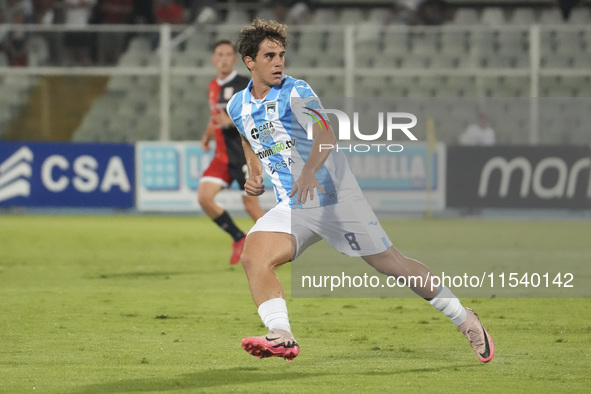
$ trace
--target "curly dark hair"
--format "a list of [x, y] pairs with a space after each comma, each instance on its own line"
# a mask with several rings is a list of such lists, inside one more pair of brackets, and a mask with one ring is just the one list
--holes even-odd
[[259, 45], [266, 39], [268, 39], [282, 45], [284, 48], [287, 47], [287, 37], [286, 26], [275, 21], [266, 21], [258, 19], [254, 19], [252, 24], [242, 29], [240, 33], [236, 46], [244, 62], [245, 57], [250, 57], [254, 60], [255, 59], [259, 49]]

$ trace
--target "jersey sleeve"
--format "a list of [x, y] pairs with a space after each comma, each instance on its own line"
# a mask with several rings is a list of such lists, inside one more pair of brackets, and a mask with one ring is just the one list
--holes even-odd
[[308, 83], [302, 80], [297, 80], [294, 84], [291, 95], [291, 103], [292, 113], [299, 124], [307, 130], [312, 124], [317, 123], [323, 127], [327, 126], [330, 122], [318, 97]]
[[231, 99], [227, 102], [226, 110], [241, 135], [245, 136], [244, 125], [242, 119], [242, 96], [243, 92], [241, 91], [234, 94]]

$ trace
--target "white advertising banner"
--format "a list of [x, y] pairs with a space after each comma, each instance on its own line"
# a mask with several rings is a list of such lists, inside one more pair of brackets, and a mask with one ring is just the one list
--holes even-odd
[[[136, 147], [136, 206], [139, 211], [164, 212], [184, 212], [201, 211], [197, 198], [197, 191], [202, 173], [206, 170], [213, 157], [215, 149], [212, 143], [212, 149], [208, 152], [203, 151], [199, 142], [137, 142]], [[234, 181], [230, 188], [222, 191], [216, 197], [216, 201], [230, 211], [243, 211], [242, 198], [243, 193]], [[268, 209], [275, 205], [275, 197], [270, 183], [267, 178], [265, 181], [268, 191], [259, 198], [263, 209]]]
[[[444, 144], [438, 144], [434, 152], [430, 154], [426, 143], [406, 143], [402, 151], [392, 152], [385, 149], [365, 151], [362, 146], [345, 152], [359, 183], [375, 212], [418, 212], [430, 209], [434, 211], [445, 209], [445, 176], [446, 150]], [[197, 191], [201, 176], [213, 158], [214, 149], [204, 152], [198, 141], [193, 142], [137, 142], [136, 147], [136, 208], [141, 211], [164, 212], [182, 212], [201, 211], [197, 198]], [[230, 188], [219, 193], [215, 199], [229, 211], [243, 211], [242, 193], [234, 181]], [[269, 179], [265, 178], [266, 192], [260, 198], [261, 205], [266, 210], [275, 205], [275, 195]]]

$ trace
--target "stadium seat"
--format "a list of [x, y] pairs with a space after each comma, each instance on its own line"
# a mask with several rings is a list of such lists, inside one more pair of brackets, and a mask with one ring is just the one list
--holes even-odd
[[408, 37], [409, 42], [410, 52], [415, 55], [436, 55], [439, 51], [439, 36], [438, 32], [427, 32], [420, 34], [409, 34]]
[[509, 54], [520, 54], [529, 49], [529, 31], [522, 29], [517, 30], [513, 29], [507, 30], [499, 30], [496, 35], [496, 45], [497, 49], [500, 53]]
[[570, 16], [568, 20], [568, 24], [573, 25], [578, 25], [589, 26], [591, 23], [591, 11], [587, 8], [579, 7], [581, 8], [576, 8], [572, 10]]
[[326, 56], [338, 56], [342, 57], [344, 52], [345, 46], [344, 35], [343, 31], [332, 31], [328, 33], [326, 41], [326, 50], [325, 52]]
[[360, 8], [346, 8], [341, 11], [339, 20], [340, 24], [346, 25], [363, 23], [364, 19], [364, 14]]
[[387, 8], [378, 7], [370, 9], [370, 10], [368, 14], [367, 21], [375, 24], [382, 25], [384, 24], [389, 14], [389, 9]]
[[486, 25], [492, 26], [505, 25], [506, 21], [505, 15], [503, 9], [500, 7], [486, 7], [482, 12], [481, 18], [480, 20], [481, 24]]
[[367, 22], [356, 25], [356, 32], [355, 41], [362, 43], [378, 43], [381, 37], [382, 31], [382, 26]]
[[471, 32], [469, 40], [469, 49], [471, 53], [482, 54], [492, 54], [496, 52], [497, 46], [496, 48], [495, 32], [490, 30], [482, 30], [480, 31], [475, 31]]
[[202, 57], [204, 56], [197, 55], [193, 53], [181, 53], [176, 55], [172, 59], [173, 66], [193, 68], [208, 65], [203, 63], [209, 59]]
[[199, 31], [188, 37], [186, 44], [185, 52], [197, 54], [208, 54], [212, 51], [209, 46], [210, 44], [210, 34], [206, 33], [202, 31]]
[[410, 49], [408, 39], [406, 32], [402, 31], [385, 31], [383, 38], [383, 54], [388, 54], [402, 56], [409, 52]]
[[251, 19], [247, 11], [240, 9], [235, 9], [233, 8], [228, 11], [225, 19], [225, 23], [231, 25], [244, 25], [250, 23]]
[[456, 92], [455, 96], [463, 97], [470, 96], [474, 96], [474, 89], [475, 83], [473, 77], [467, 76], [448, 76], [445, 85], [447, 90], [451, 92]]
[[151, 39], [147, 36], [139, 35], [134, 37], [130, 40], [128, 45], [127, 52], [136, 52], [142, 54], [148, 53], [152, 51], [152, 43]]
[[318, 25], [322, 26], [327, 25], [337, 24], [338, 20], [336, 12], [333, 8], [319, 8], [313, 12], [312, 16], [309, 20], [309, 24]]
[[435, 54], [429, 57], [428, 67], [432, 69], [449, 69], [453, 68], [458, 64], [458, 60], [456, 56], [451, 56], [444, 52], [439, 53], [441, 54]]
[[148, 61], [148, 56], [145, 52], [135, 51], [127, 51], [119, 57], [117, 64], [118, 66], [137, 67], [145, 66]]
[[322, 67], [343, 67], [344, 63], [344, 60], [341, 52], [340, 54], [334, 54], [331, 56], [316, 56], [315, 59], [315, 63], [314, 61], [315, 66], [319, 68]]
[[355, 54], [355, 64], [356, 68], [362, 68], [375, 67], [376, 53], [378, 53], [378, 45], [376, 42], [375, 45], [371, 45], [363, 44], [356, 45]]
[[574, 29], [557, 29], [555, 32], [555, 39], [557, 52], [561, 50], [563, 46], [567, 46], [567, 51], [577, 51], [585, 47], [584, 32], [586, 30]]
[[376, 58], [373, 64], [374, 68], [397, 68], [401, 66], [401, 62], [403, 57], [402, 55], [398, 55], [391, 53], [385, 53], [380, 56]]
[[160, 126], [160, 121], [158, 116], [149, 113], [138, 119], [135, 125], [135, 134], [138, 141], [144, 140], [148, 141], [152, 140], [156, 140], [159, 138]]
[[447, 29], [443, 29], [441, 33], [440, 40], [440, 53], [446, 53], [452, 55], [457, 55], [464, 54], [467, 49], [467, 34], [463, 31], [453, 30]]
[[478, 13], [475, 9], [466, 7], [458, 8], [454, 14], [453, 23], [457, 25], [461, 25], [470, 26], [479, 24], [479, 17]]
[[323, 51], [326, 39], [326, 34], [313, 31], [302, 31], [298, 36], [297, 41], [298, 45], [298, 49], [301, 54], [302, 51], [309, 52], [313, 52], [316, 56], [322, 51]]
[[11, 107], [5, 103], [0, 99], [0, 140], [2, 139], [6, 132], [13, 118], [13, 115]]
[[572, 57], [564, 55], [551, 54], [549, 55], [544, 55], [541, 57], [540, 64], [542, 68], [568, 68], [572, 67], [573, 62]]
[[259, 19], [264, 20], [273, 20], [277, 18], [273, 9], [269, 7], [262, 7], [264, 8], [257, 9], [254, 16]]
[[565, 22], [562, 17], [560, 11], [557, 7], [552, 7], [550, 8], [546, 8], [541, 11], [539, 19], [539, 25], [557, 25], [562, 24]]
[[521, 7], [513, 9], [513, 11], [510, 20], [511, 24], [519, 26], [529, 25], [537, 23], [537, 19], [536, 10], [532, 7]]
[[308, 68], [314, 66], [319, 52], [300, 51], [302, 52], [292, 53], [285, 58], [286, 66], [288, 69], [293, 67], [298, 68]]

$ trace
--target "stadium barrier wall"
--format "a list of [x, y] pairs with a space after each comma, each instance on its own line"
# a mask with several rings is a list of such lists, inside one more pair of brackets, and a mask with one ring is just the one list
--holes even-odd
[[486, 147], [448, 147], [447, 186], [447, 201], [449, 207], [460, 208], [540, 208], [591, 209], [591, 148], [587, 146], [558, 146], [508, 146]]
[[[542, 146], [448, 147], [439, 143], [431, 156], [427, 143], [406, 144], [403, 152], [345, 152], [363, 190], [376, 212], [441, 210], [447, 208], [516, 208], [591, 209], [591, 148], [587, 146]], [[200, 177], [213, 156], [213, 150], [205, 153], [198, 142], [169, 143], [159, 142], [141, 142], [136, 145], [122, 144], [2, 142], [0, 146], [0, 207], [61, 207], [136, 208], [141, 211], [200, 211], [196, 194]], [[219, 201], [229, 210], [242, 210], [241, 193], [235, 184], [219, 196]], [[267, 209], [275, 204], [270, 181], [265, 179], [268, 192], [263, 195], [261, 203]]]
[[0, 142], [0, 207], [73, 207], [130, 208], [134, 207], [135, 187], [134, 145], [126, 144], [58, 143], [10, 142]]

